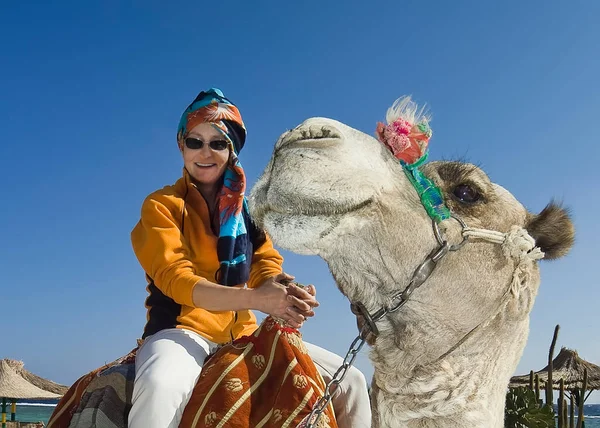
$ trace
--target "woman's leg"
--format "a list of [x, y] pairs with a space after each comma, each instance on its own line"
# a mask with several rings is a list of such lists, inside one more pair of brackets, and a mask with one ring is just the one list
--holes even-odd
[[[344, 379], [335, 392], [332, 399], [334, 409], [337, 421], [340, 428], [367, 428], [371, 427], [371, 408], [367, 385], [364, 375], [356, 367], [351, 367], [346, 374]], [[324, 379], [326, 383], [330, 381], [337, 370], [342, 364], [343, 360], [341, 357], [331, 352], [312, 344], [304, 342], [313, 360], [318, 371]]]
[[128, 417], [129, 423], [129, 428], [177, 428], [182, 417], [183, 411], [190, 397], [202, 368], [205, 359], [215, 344], [195, 333], [187, 330], [174, 328], [161, 331], [147, 338], [137, 353], [135, 366], [136, 372], [132, 401], [132, 407]]

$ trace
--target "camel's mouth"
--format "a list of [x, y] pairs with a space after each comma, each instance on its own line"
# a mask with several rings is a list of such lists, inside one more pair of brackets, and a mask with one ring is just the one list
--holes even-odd
[[252, 215], [257, 222], [262, 225], [267, 216], [278, 218], [292, 219], [307, 218], [329, 218], [331, 219], [336, 218], [359, 211], [368, 207], [375, 201], [371, 198], [355, 204], [347, 205], [317, 205], [310, 201], [296, 202], [293, 207], [287, 206], [280, 206], [267, 203], [258, 203], [253, 206]]
[[340, 126], [333, 121], [322, 118], [313, 118], [282, 135], [276, 144], [275, 151], [271, 162], [251, 193], [253, 216], [260, 224], [267, 215], [279, 218], [292, 217], [296, 219], [338, 217], [364, 209], [374, 202], [376, 194], [367, 174], [358, 177], [353, 174], [352, 170], [346, 170], [344, 178], [335, 177], [328, 171], [334, 172], [343, 161], [343, 157], [354, 157], [356, 153], [348, 143], [348, 139]]
[[268, 206], [263, 208], [264, 213], [271, 212], [284, 215], [296, 215], [308, 217], [325, 216], [332, 216], [348, 214], [362, 209], [373, 203], [373, 197], [362, 202], [350, 205], [342, 205], [336, 206], [332, 204], [330, 205], [315, 205], [311, 201], [307, 201], [303, 204], [299, 204], [291, 209], [287, 207]]
[[298, 254], [314, 255], [319, 253], [322, 243], [326, 241], [339, 230], [344, 230], [351, 218], [369, 217], [369, 213], [363, 213], [375, 202], [372, 198], [353, 204], [323, 204], [319, 201], [314, 201], [307, 198], [298, 198], [289, 204], [286, 204], [287, 199], [274, 196], [275, 201], [267, 204], [265, 195], [260, 202], [251, 205], [253, 217], [257, 224], [268, 232], [273, 242], [285, 249]]

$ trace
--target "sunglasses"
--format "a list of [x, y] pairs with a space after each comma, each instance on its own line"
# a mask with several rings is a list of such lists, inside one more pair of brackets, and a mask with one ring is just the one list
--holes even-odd
[[[185, 146], [189, 149], [193, 150], [197, 150], [202, 149], [205, 143], [201, 140], [196, 138], [190, 138], [185, 138]], [[216, 140], [208, 142], [208, 145], [212, 150], [217, 151], [221, 151], [227, 149], [229, 144], [226, 140]]]

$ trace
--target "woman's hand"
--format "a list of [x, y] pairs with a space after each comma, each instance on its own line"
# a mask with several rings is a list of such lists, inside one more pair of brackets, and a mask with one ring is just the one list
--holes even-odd
[[265, 280], [259, 287], [254, 289], [255, 308], [263, 312], [284, 320], [291, 326], [295, 328], [300, 328], [307, 317], [314, 316], [313, 308], [319, 305], [314, 296], [316, 293], [313, 286], [309, 286], [307, 291], [293, 284], [286, 286], [283, 284], [295, 279], [291, 275], [283, 273]]
[[316, 295], [316, 289], [312, 284], [304, 287], [300, 287], [293, 283], [290, 283], [287, 288], [288, 295], [287, 300], [293, 305], [292, 309], [306, 318], [311, 317], [315, 315], [313, 308], [319, 307], [319, 304], [315, 297]]

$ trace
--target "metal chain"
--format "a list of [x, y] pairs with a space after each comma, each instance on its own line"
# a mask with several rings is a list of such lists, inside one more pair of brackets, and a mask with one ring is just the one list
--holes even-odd
[[324, 394], [317, 402], [314, 406], [307, 420], [306, 428], [314, 428], [324, 411], [331, 401], [334, 393], [344, 378], [347, 372], [352, 366], [357, 355], [366, 341], [366, 338], [370, 330], [378, 333], [375, 323], [389, 313], [397, 311], [400, 307], [404, 305], [414, 290], [420, 286], [431, 274], [435, 268], [438, 261], [448, 253], [449, 247], [444, 240], [444, 244], [434, 251], [416, 270], [408, 287], [401, 292], [392, 297], [392, 301], [398, 298], [399, 302], [395, 305], [391, 307], [384, 306], [376, 314], [370, 315], [364, 308], [362, 314], [367, 321], [358, 335], [351, 344], [342, 364], [331, 379], [326, 386]]
[[[437, 267], [437, 263], [451, 251], [457, 251], [467, 242], [468, 236], [464, 236], [462, 242], [450, 246], [445, 239], [435, 220], [432, 221], [435, 237], [440, 245], [415, 270], [408, 287], [392, 296], [391, 302], [398, 301], [392, 305], [385, 305], [372, 315], [366, 309], [361, 303], [353, 303], [354, 307], [359, 311], [354, 313], [363, 316], [365, 323], [359, 334], [352, 343], [341, 365], [326, 386], [324, 394], [316, 403], [307, 419], [306, 428], [314, 428], [323, 413], [333, 398], [333, 394], [339, 386], [348, 371], [352, 366], [357, 355], [366, 341], [369, 331], [377, 335], [378, 331], [376, 323], [389, 313], [395, 312], [407, 302], [414, 290], [420, 287], [429, 277]], [[467, 226], [459, 217], [451, 215], [461, 225], [464, 231]]]
[[365, 343], [366, 339], [362, 337], [365, 329], [365, 327], [351, 344], [342, 364], [335, 373], [331, 380], [327, 384], [323, 395], [316, 403], [307, 419], [307, 423], [306, 428], [314, 428], [316, 425], [322, 414], [331, 401], [335, 392], [346, 375], [347, 371], [352, 367], [357, 355]]
[[409, 285], [403, 290], [395, 294], [391, 299], [392, 302], [398, 299], [398, 303], [392, 306], [386, 308], [388, 313], [395, 312], [406, 303], [414, 291], [422, 285], [431, 275], [436, 268], [439, 261], [447, 255], [451, 248], [447, 242], [443, 241], [439, 248], [433, 251], [417, 268], [414, 272]]

